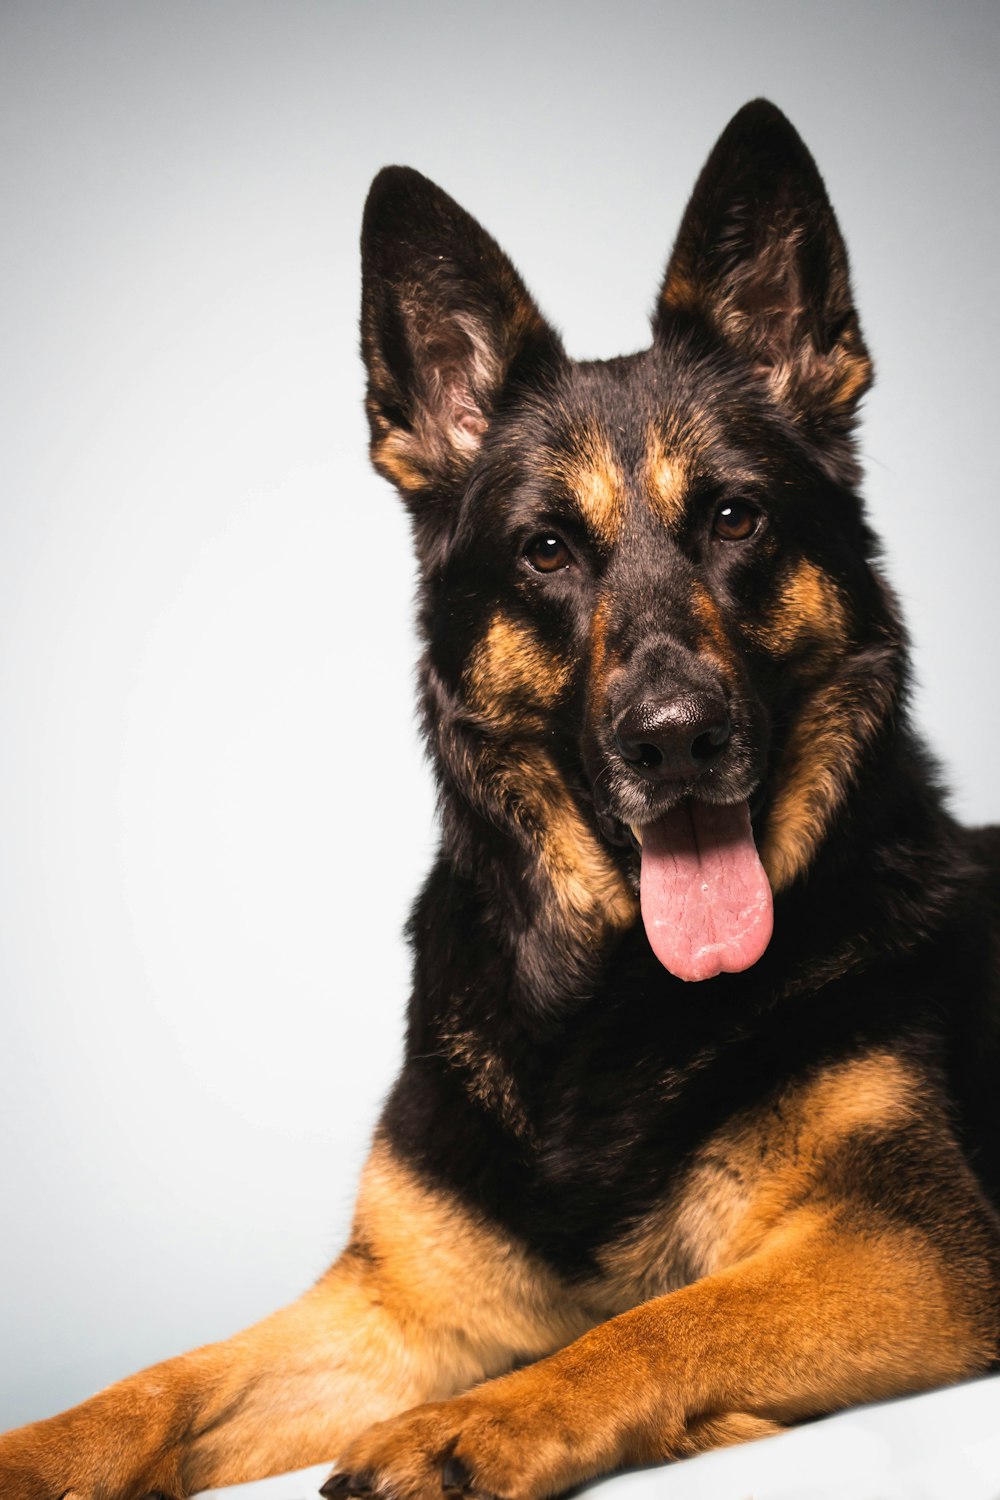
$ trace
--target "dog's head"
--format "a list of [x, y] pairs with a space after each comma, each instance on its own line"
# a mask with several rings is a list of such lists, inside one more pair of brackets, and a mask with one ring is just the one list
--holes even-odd
[[364, 218], [363, 337], [374, 465], [398, 486], [411, 512], [423, 574], [427, 723], [445, 783], [449, 852], [471, 877], [488, 883], [507, 870], [503, 899], [519, 903], [534, 992], [555, 996], [579, 985], [606, 935], [635, 921], [637, 890], [651, 947], [669, 970], [691, 980], [751, 966], [771, 937], [772, 895], [804, 876], [822, 845], [897, 697], [900, 642], [891, 602], [869, 562], [873, 548], [858, 502], [851, 428], [872, 370], [853, 306], [845, 248], [811, 155], [779, 111], [761, 100], [740, 110], [714, 149], [693, 193], [659, 295], [650, 350], [610, 362], [572, 363], [494, 240], [444, 193], [411, 169], [388, 168], [375, 179]]

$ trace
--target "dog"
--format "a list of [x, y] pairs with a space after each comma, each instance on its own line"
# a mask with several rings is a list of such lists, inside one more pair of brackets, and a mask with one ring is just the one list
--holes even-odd
[[420, 702], [441, 793], [441, 851], [410, 920], [415, 972], [404, 1063], [377, 1128], [346, 1250], [302, 1299], [232, 1339], [165, 1362], [0, 1442], [0, 1490], [6, 1500], [121, 1500], [173, 1496], [331, 1460], [323, 1496], [424, 1500], [442, 1494], [539, 1500], [621, 1466], [659, 1462], [768, 1434], [841, 1407], [961, 1380], [994, 1368], [1000, 1352], [999, 830], [963, 831], [950, 817], [907, 715], [907, 640], [862, 510], [853, 428], [873, 371], [854, 307], [844, 244], [814, 160], [775, 106], [755, 100], [730, 121], [694, 187], [656, 304], [650, 350], [607, 362], [572, 363], [497, 243], [441, 190], [411, 169], [388, 167], [374, 181], [364, 215], [362, 336], [373, 461], [408, 506], [422, 578]]

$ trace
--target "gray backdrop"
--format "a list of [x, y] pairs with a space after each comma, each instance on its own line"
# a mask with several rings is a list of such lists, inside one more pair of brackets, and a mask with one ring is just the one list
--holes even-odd
[[0, 1427], [42, 1415], [151, 1360], [230, 1332], [300, 1291], [338, 1249], [377, 1103], [393, 1075], [408, 975], [400, 928], [432, 847], [432, 798], [412, 719], [411, 568], [405, 522], [389, 489], [367, 471], [356, 330], [358, 220], [368, 179], [385, 161], [406, 160], [437, 179], [499, 236], [576, 355], [608, 355], [638, 347], [679, 212], [712, 141], [739, 104], [763, 92], [788, 111], [817, 155], [851, 246], [858, 297], [880, 375], [863, 427], [869, 495], [917, 641], [920, 716], [942, 756], [964, 817], [998, 817], [994, 448], [998, 391], [996, 269], [1000, 6], [984, 3], [503, 3], [55, 3], [4, 0], [0, 20], [3, 491], [0, 500], [0, 1112]]

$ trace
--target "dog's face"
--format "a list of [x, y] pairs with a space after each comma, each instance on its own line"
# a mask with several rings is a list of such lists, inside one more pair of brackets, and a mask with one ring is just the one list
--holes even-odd
[[400, 487], [412, 513], [424, 574], [429, 726], [445, 775], [488, 822], [512, 832], [543, 873], [538, 896], [594, 937], [634, 921], [637, 885], [648, 939], [666, 968], [688, 980], [746, 968], [760, 957], [771, 935], [772, 894], [806, 872], [896, 694], [897, 629], [884, 590], [869, 564], [871, 544], [856, 496], [850, 430], [871, 370], [851, 300], [845, 251], [819, 176], [801, 141], [775, 108], [759, 102], [739, 112], [714, 150], [690, 202], [659, 297], [651, 350], [607, 363], [571, 363], [495, 242], [434, 185], [404, 168], [380, 173], [366, 209], [363, 331], [375, 464]]

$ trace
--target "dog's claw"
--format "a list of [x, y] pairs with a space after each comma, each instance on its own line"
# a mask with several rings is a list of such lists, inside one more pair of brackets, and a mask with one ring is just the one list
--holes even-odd
[[334, 1500], [347, 1494], [347, 1482], [348, 1476], [340, 1473], [335, 1473], [328, 1478], [320, 1488], [319, 1493], [327, 1500]]
[[468, 1467], [463, 1460], [455, 1455], [451, 1455], [444, 1461], [441, 1477], [441, 1486], [444, 1491], [456, 1490], [464, 1493], [468, 1491], [472, 1483], [472, 1475]]
[[365, 1497], [373, 1493], [370, 1477], [364, 1474], [353, 1474], [342, 1472], [334, 1472], [320, 1488], [319, 1493], [327, 1500], [349, 1500], [349, 1497]]

